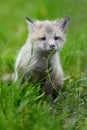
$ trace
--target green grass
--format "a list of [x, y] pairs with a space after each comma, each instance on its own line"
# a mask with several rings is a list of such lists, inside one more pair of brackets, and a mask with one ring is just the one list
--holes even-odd
[[28, 34], [26, 21], [25, 20], [25, 16], [28, 16], [34, 19], [39, 19], [41, 20], [46, 19], [50, 19], [50, 20], [65, 16], [65, 15], [69, 15], [71, 18], [69, 29], [67, 35], [67, 41], [60, 53], [60, 57], [66, 79], [62, 88], [59, 92], [58, 100], [51, 105], [47, 99], [44, 99], [44, 94], [39, 95], [38, 93], [40, 88], [38, 84], [34, 83], [29, 85], [26, 83], [20, 87], [19, 81], [10, 84], [0, 81], [0, 130], [20, 130], [18, 129], [25, 130], [87, 130], [87, 0], [61, 0], [60, 2], [57, 0], [52, 1], [48, 0], [43, 0], [45, 1], [39, 0], [35, 1], [35, 0], [18, 0], [10, 1], [12, 0], [5, 1], [7, 0], [1, 0], [0, 3], [0, 75], [1, 77], [4, 73], [13, 72], [15, 60], [18, 52], [23, 44], [24, 44]]

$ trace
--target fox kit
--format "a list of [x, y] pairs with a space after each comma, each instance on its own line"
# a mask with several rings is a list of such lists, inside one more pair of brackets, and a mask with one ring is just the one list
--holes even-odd
[[21, 73], [23, 76], [22, 82], [26, 81], [31, 75], [31, 81], [34, 80], [42, 80], [42, 83], [44, 80], [44, 88], [46, 93], [51, 95], [52, 98], [54, 98], [54, 90], [56, 90], [63, 85], [63, 73], [59, 59], [58, 53], [61, 48], [63, 45], [66, 39], [66, 33], [68, 26], [70, 17], [63, 17], [63, 18], [52, 21], [47, 21], [49, 20], [44, 21], [32, 20], [27, 17], [26, 18], [28, 25], [29, 31], [29, 35], [27, 40], [23, 47], [21, 49], [16, 60], [15, 67], [15, 71], [13, 75], [12, 74], [12, 78], [15, 82], [16, 81]]

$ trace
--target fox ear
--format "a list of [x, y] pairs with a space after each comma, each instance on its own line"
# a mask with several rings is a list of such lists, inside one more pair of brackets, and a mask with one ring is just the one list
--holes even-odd
[[31, 18], [25, 17], [28, 24], [28, 27], [29, 31], [33, 32], [34, 31], [36, 26], [35, 25], [35, 21], [30, 19]]
[[65, 33], [66, 33], [70, 20], [70, 17], [66, 16], [66, 17], [56, 20], [56, 23], [57, 25], [61, 30], [62, 31]]

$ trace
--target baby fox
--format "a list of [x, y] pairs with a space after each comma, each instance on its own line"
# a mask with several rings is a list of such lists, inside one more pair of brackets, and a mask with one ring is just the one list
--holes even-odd
[[21, 73], [22, 75], [22, 83], [29, 79], [32, 81], [35, 80], [42, 80], [46, 94], [50, 94], [53, 99], [54, 97], [54, 90], [58, 90], [63, 84], [63, 72], [60, 63], [58, 53], [61, 48], [63, 45], [66, 39], [66, 33], [70, 19], [69, 17], [63, 17], [63, 18], [52, 21], [47, 21], [49, 20], [44, 21], [32, 20], [30, 18], [26, 17], [27, 23], [28, 23], [29, 35], [27, 40], [23, 47], [21, 49], [16, 60], [15, 67], [15, 71], [11, 78], [12, 80], [16, 81]]

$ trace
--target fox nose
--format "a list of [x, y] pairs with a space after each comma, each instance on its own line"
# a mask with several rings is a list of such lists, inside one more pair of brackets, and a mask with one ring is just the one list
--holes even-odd
[[50, 45], [50, 47], [51, 49], [55, 48], [55, 45], [51, 44], [53, 45]]

